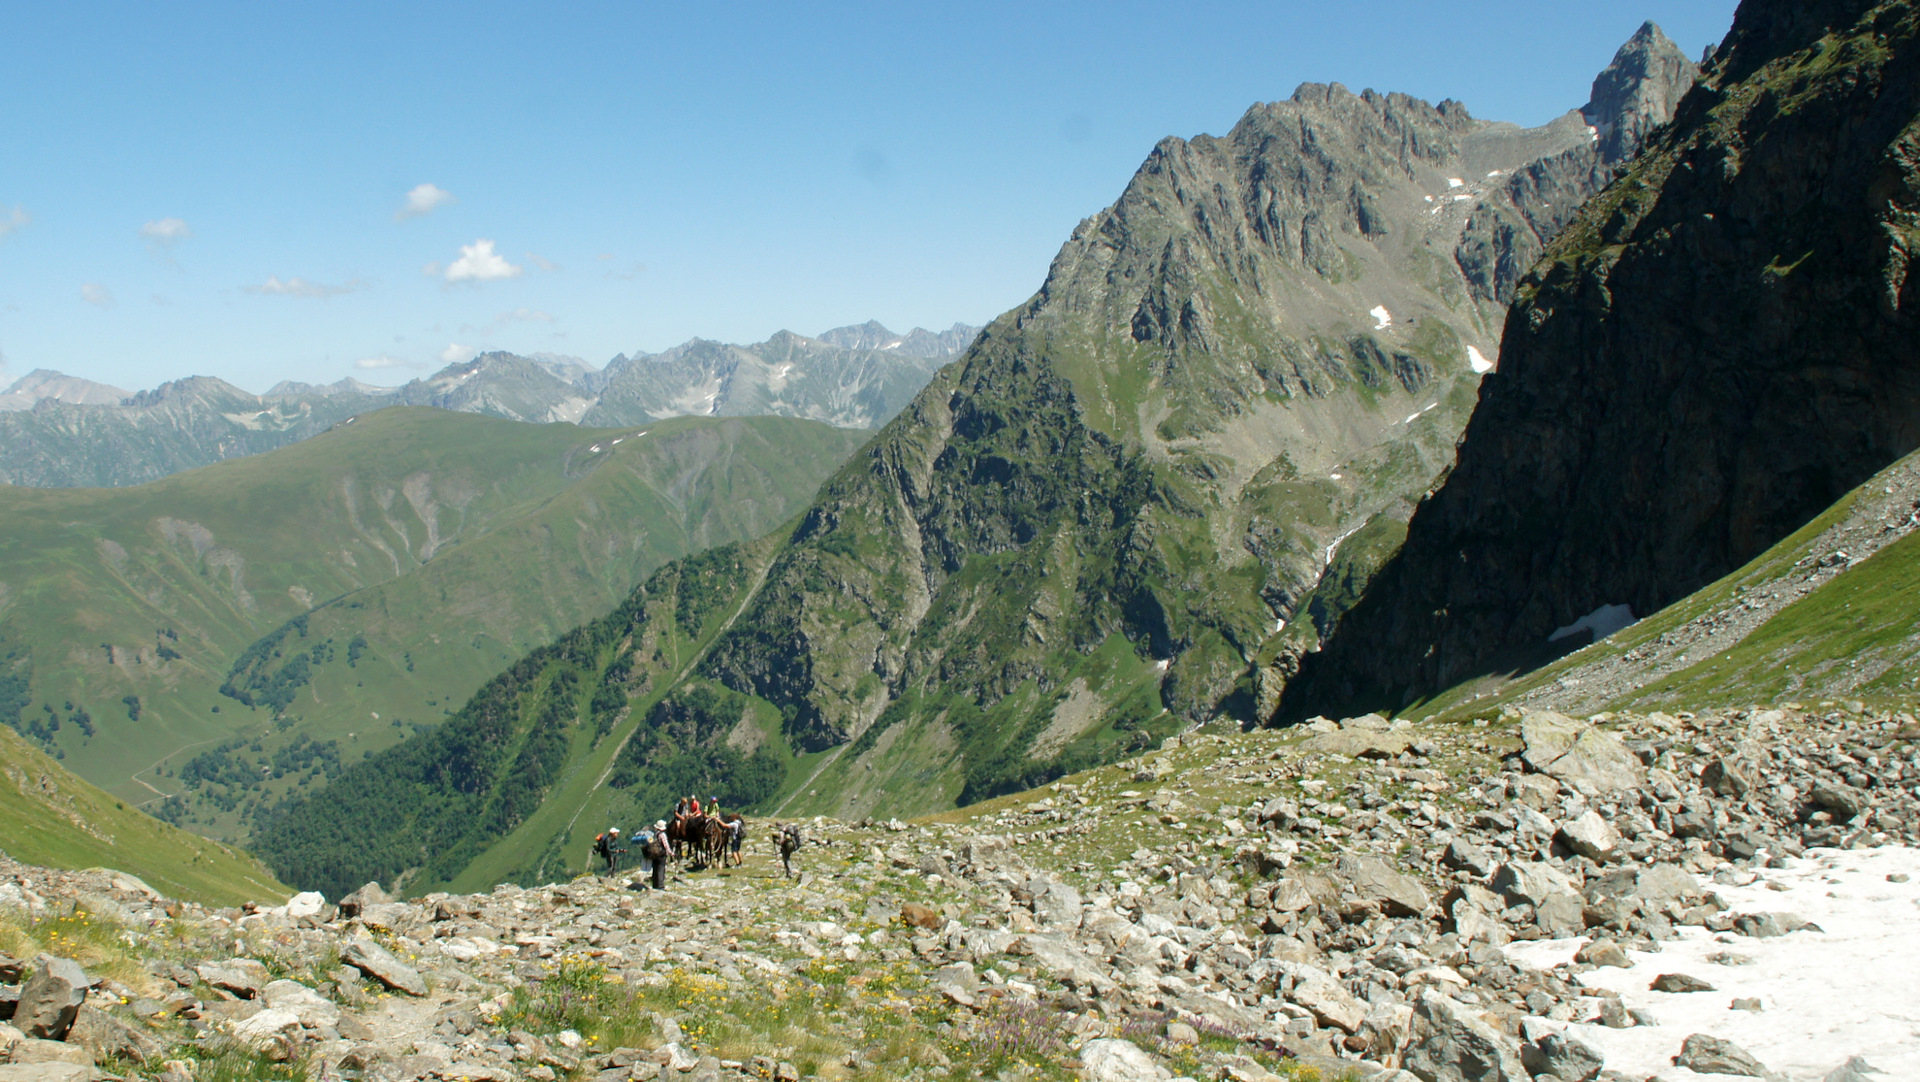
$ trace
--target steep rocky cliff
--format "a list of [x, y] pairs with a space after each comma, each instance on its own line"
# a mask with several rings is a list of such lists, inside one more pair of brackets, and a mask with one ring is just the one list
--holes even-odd
[[[1449, 480], [1414, 516], [1405, 546], [1289, 688], [1282, 716], [1405, 704], [1466, 678], [1541, 661], [1550, 635], [1609, 605], [1645, 615], [1745, 562], [1920, 442], [1920, 379], [1909, 266], [1920, 220], [1920, 14], [1908, 3], [1750, 1], [1742, 5], [1728, 40], [1664, 133], [1656, 134], [1627, 174], [1588, 204], [1516, 291], [1498, 373], [1487, 380]], [[1561, 646], [1588, 641], [1584, 631], [1560, 638]]]

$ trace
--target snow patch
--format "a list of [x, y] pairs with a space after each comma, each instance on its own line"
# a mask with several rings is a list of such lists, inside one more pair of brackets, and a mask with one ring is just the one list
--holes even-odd
[[1555, 642], [1573, 635], [1583, 630], [1591, 631], [1593, 641], [1598, 641], [1637, 622], [1628, 605], [1624, 604], [1603, 605], [1569, 625], [1557, 629], [1549, 635], [1548, 642]]
[[1465, 182], [1460, 178], [1448, 177], [1447, 181], [1449, 189], [1463, 187]]
[[589, 447], [590, 453], [600, 453], [602, 449], [601, 445], [595, 444]]
[[1497, 169], [1487, 173], [1487, 178], [1491, 179], [1499, 177], [1503, 175], [1503, 171]]
[[1414, 413], [1410, 414], [1403, 420], [1402, 424], [1409, 424], [1418, 419], [1421, 414], [1419, 410]]
[[1383, 305], [1376, 305], [1368, 313], [1376, 322], [1376, 330], [1383, 330], [1389, 328], [1392, 323], [1392, 316], [1389, 310]]
[[1331, 480], [1343, 480], [1343, 474], [1336, 472], [1328, 474]]
[[1476, 347], [1469, 345], [1466, 350], [1469, 365], [1472, 371], [1479, 374], [1484, 374], [1495, 370], [1495, 364], [1484, 356]]
[[[1607, 1069], [1632, 1077], [1697, 1078], [1671, 1063], [1687, 1035], [1704, 1032], [1735, 1042], [1783, 1078], [1820, 1080], [1855, 1054], [1891, 1079], [1920, 1079], [1920, 1033], [1914, 1026], [1911, 1005], [1920, 1001], [1920, 972], [1912, 964], [1914, 942], [1920, 935], [1920, 848], [1887, 846], [1864, 850], [1813, 849], [1743, 886], [1711, 885], [1734, 912], [1792, 913], [1820, 927], [1762, 940], [1686, 926], [1656, 954], [1629, 950], [1632, 968], [1603, 967], [1579, 976], [1581, 985], [1618, 991], [1626, 1007], [1650, 1012], [1657, 1024], [1618, 1029], [1580, 1022], [1566, 1026], [1572, 1034], [1604, 1054]], [[1544, 968], [1570, 960], [1585, 939], [1516, 942], [1504, 949], [1520, 965]], [[1649, 991], [1651, 980], [1661, 973], [1684, 973], [1711, 982], [1714, 992], [1668, 994]], [[1728, 1009], [1735, 998], [1759, 998], [1761, 1012]], [[1731, 966], [1709, 959], [1735, 954], [1751, 961]], [[1908, 882], [1890, 882], [1890, 875], [1908, 876]]]
[[1285, 619], [1276, 619], [1274, 629], [1273, 629], [1276, 634], [1284, 630], [1287, 622]]

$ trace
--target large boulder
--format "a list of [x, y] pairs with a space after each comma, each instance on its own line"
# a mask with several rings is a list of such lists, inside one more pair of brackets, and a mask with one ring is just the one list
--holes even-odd
[[34, 975], [21, 988], [12, 1024], [31, 1038], [64, 1040], [74, 1022], [90, 988], [95, 983], [77, 963], [69, 959], [43, 954], [36, 959]]
[[341, 952], [341, 962], [365, 973], [390, 989], [416, 996], [425, 996], [428, 990], [425, 981], [418, 972], [403, 963], [399, 959], [369, 938], [359, 938], [351, 941]]
[[1511, 861], [1500, 866], [1492, 881], [1492, 888], [1505, 897], [1509, 903], [1523, 903], [1538, 907], [1551, 896], [1577, 893], [1571, 880], [1563, 873], [1546, 862], [1528, 861]]
[[1274, 967], [1292, 979], [1293, 985], [1286, 998], [1311, 1012], [1322, 1024], [1339, 1028], [1350, 1034], [1358, 1033], [1367, 1015], [1367, 1006], [1350, 995], [1331, 974], [1313, 965], [1290, 962], [1279, 962]]
[[1520, 727], [1524, 748], [1521, 758], [1535, 771], [1555, 778], [1590, 798], [1640, 786], [1644, 780], [1644, 771], [1636, 755], [1616, 736], [1585, 723], [1554, 712], [1541, 711], [1523, 714]]
[[1348, 854], [1340, 857], [1334, 866], [1333, 877], [1344, 886], [1343, 897], [1351, 896], [1352, 902], [1358, 909], [1398, 917], [1420, 916], [1431, 904], [1429, 896], [1417, 880], [1396, 871], [1385, 861], [1375, 857]]
[[1416, 737], [1408, 730], [1385, 731], [1351, 725], [1336, 731], [1318, 734], [1301, 744], [1301, 751], [1347, 756], [1354, 758], [1388, 759], [1396, 757], [1409, 749]]
[[236, 958], [223, 963], [195, 966], [195, 973], [204, 982], [239, 999], [250, 1000], [259, 998], [266, 984], [272, 980], [271, 973], [263, 963], [251, 958]]
[[1517, 1042], [1478, 1016], [1473, 1009], [1436, 991], [1428, 991], [1416, 1006], [1421, 1037], [1405, 1056], [1404, 1066], [1425, 1082], [1530, 1082]]
[[1087, 1082], [1160, 1082], [1171, 1077], [1171, 1072], [1158, 1064], [1144, 1051], [1129, 1041], [1119, 1038], [1101, 1038], [1087, 1042], [1079, 1054]]
[[1769, 1072], [1760, 1062], [1742, 1048], [1730, 1041], [1709, 1035], [1696, 1033], [1686, 1038], [1679, 1054], [1674, 1061], [1677, 1065], [1702, 1074], [1730, 1075], [1763, 1078], [1769, 1077]]
[[389, 904], [392, 899], [377, 882], [370, 882], [340, 899], [338, 906], [339, 913], [344, 918], [359, 917], [368, 906]]
[[1573, 851], [1602, 864], [1622, 856], [1622, 838], [1612, 825], [1596, 811], [1591, 809], [1560, 825], [1557, 836]]

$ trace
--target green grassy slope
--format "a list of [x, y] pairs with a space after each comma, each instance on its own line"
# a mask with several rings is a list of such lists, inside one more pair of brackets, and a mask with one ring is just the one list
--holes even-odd
[[[1564, 706], [1584, 710], [1704, 709], [1800, 699], [1859, 698], [1893, 708], [1911, 708], [1920, 698], [1920, 533], [1908, 532], [1920, 453], [1894, 464], [1735, 572], [1617, 633], [1513, 679], [1484, 678], [1452, 688], [1406, 712], [1416, 716], [1479, 716], [1509, 704]], [[1850, 563], [1844, 545], [1859, 553], [1863, 534], [1875, 551]]]
[[233, 905], [249, 901], [275, 905], [292, 893], [251, 856], [158, 821], [81, 780], [11, 730], [0, 727], [0, 849], [18, 861], [60, 868], [108, 867], [136, 875], [169, 897], [215, 905]]
[[862, 435], [790, 418], [678, 419], [632, 429], [587, 430], [412, 408], [379, 411], [295, 446], [126, 489], [0, 491], [0, 719], [33, 734], [73, 769], [123, 799], [145, 803], [185, 791], [199, 799], [164, 810], [216, 836], [237, 837], [250, 810], [438, 720], [515, 658], [618, 602], [641, 577], [667, 560], [713, 544], [758, 535], [790, 515]]

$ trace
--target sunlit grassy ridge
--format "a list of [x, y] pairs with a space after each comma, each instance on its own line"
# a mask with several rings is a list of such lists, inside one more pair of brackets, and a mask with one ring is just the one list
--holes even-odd
[[218, 906], [253, 901], [276, 905], [291, 892], [252, 856], [162, 823], [76, 777], [11, 730], [0, 728], [0, 850], [22, 862], [67, 869], [106, 867], [134, 874], [165, 895]]

